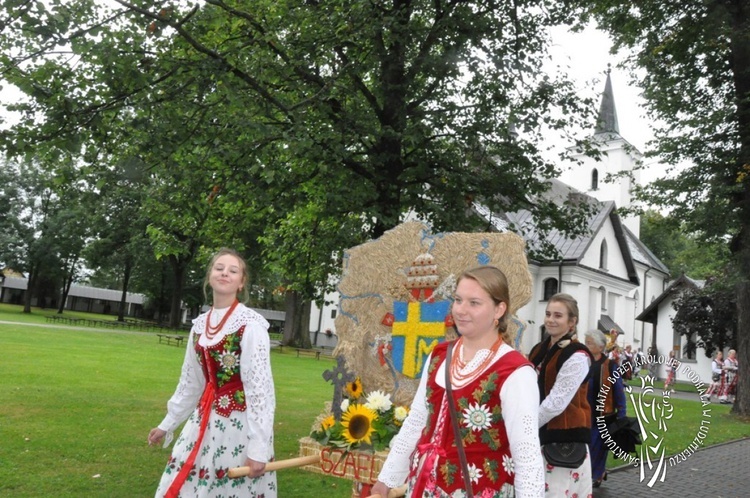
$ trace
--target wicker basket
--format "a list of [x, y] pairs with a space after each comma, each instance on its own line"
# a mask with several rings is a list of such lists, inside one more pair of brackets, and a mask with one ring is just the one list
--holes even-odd
[[300, 456], [321, 455], [320, 463], [316, 465], [306, 465], [304, 469], [313, 472], [347, 479], [364, 484], [374, 485], [388, 454], [387, 450], [377, 452], [361, 450], [354, 450], [348, 451], [338, 448], [324, 447], [310, 437], [300, 438]]

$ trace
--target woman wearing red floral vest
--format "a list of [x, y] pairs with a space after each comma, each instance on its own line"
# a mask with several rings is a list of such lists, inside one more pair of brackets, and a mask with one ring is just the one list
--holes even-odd
[[[238, 296], [247, 297], [247, 276], [246, 263], [238, 253], [229, 249], [222, 249], [213, 258], [208, 268], [203, 289], [211, 286], [214, 307], [194, 320], [177, 389], [167, 405], [168, 412], [163, 421], [149, 432], [148, 443], [153, 446], [166, 438], [165, 447], [171, 442], [173, 432], [182, 422], [187, 421], [174, 447], [156, 493], [156, 498], [238, 496], [276, 498], [276, 478], [274, 472], [264, 473], [266, 463], [273, 459], [273, 429], [275, 398], [270, 362], [270, 345], [267, 320], [239, 302]], [[246, 466], [250, 468], [250, 476], [230, 480], [227, 474], [230, 467]]]
[[[391, 445], [391, 450], [372, 492], [385, 497], [391, 488], [408, 483], [407, 497], [529, 497], [544, 498], [544, 471], [537, 429], [539, 396], [536, 387], [536, 375], [528, 360], [508, 345], [507, 328], [509, 292], [506, 276], [496, 267], [484, 266], [465, 271], [458, 278], [452, 309], [453, 318], [460, 336], [458, 341], [436, 345], [427, 362], [408, 417]], [[462, 447], [465, 451], [467, 476], [463, 473], [448, 405], [449, 401], [455, 405]], [[446, 391], [446, 368], [453, 396]], [[451, 362], [445, 361], [451, 347]]]
[[591, 412], [587, 397], [590, 354], [587, 348], [577, 340], [576, 329], [579, 313], [576, 299], [567, 294], [559, 293], [550, 298], [546, 310], [544, 324], [548, 337], [532, 349], [528, 357], [540, 373], [538, 379], [541, 402], [538, 423], [542, 447], [551, 443], [550, 449], [554, 447], [554, 443], [573, 443], [583, 448], [582, 461], [572, 468], [552, 464], [549, 457], [545, 455], [547, 498], [576, 496], [580, 498], [592, 497], [592, 481], [591, 464], [588, 446], [591, 436]]

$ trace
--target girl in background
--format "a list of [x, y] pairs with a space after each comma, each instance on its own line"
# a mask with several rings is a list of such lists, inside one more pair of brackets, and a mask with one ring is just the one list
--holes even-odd
[[[149, 446], [165, 441], [165, 447], [171, 442], [173, 432], [182, 422], [187, 421], [174, 447], [156, 492], [157, 498], [234, 496], [276, 498], [276, 473], [264, 474], [265, 464], [273, 459], [273, 429], [275, 398], [270, 361], [270, 343], [267, 331], [269, 324], [261, 315], [243, 305], [237, 297], [247, 297], [247, 270], [245, 260], [232, 249], [222, 249], [211, 259], [204, 282], [204, 293], [209, 286], [212, 290], [213, 305], [209, 311], [197, 317], [193, 323], [177, 389], [167, 404], [167, 416], [148, 435]], [[229, 468], [244, 466], [250, 467], [250, 476], [230, 480], [227, 474]]]
[[591, 410], [587, 399], [589, 370], [591, 355], [586, 347], [578, 341], [576, 329], [579, 315], [577, 301], [569, 294], [559, 293], [550, 298], [546, 310], [544, 324], [548, 337], [531, 350], [529, 358], [538, 370], [538, 386], [541, 401], [539, 419], [540, 442], [542, 446], [552, 443], [572, 443], [585, 446], [585, 458], [576, 469], [552, 465], [545, 457], [547, 498], [572, 496], [589, 497], [592, 493], [591, 461], [588, 447], [591, 437]]

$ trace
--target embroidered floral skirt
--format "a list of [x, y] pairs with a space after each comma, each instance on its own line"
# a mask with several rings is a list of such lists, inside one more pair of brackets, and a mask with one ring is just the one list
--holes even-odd
[[545, 461], [545, 498], [555, 498], [562, 497], [569, 498], [573, 497], [580, 498], [589, 498], [593, 496], [592, 481], [591, 459], [587, 444], [587, 455], [585, 460], [579, 468], [573, 469], [552, 466]]
[[[244, 466], [247, 456], [247, 420], [244, 412], [233, 411], [227, 418], [211, 412], [205, 434], [196, 458], [194, 467], [180, 489], [179, 498], [196, 497], [205, 498], [234, 497], [277, 498], [276, 472], [267, 473], [257, 478], [246, 478], [230, 479], [227, 474], [230, 468]], [[200, 417], [197, 410], [189, 418], [175, 444], [156, 493], [156, 498], [163, 498], [197, 441], [200, 429]]]
[[[416, 477], [408, 482], [408, 488], [405, 496], [415, 498], [466, 498], [467, 494], [462, 488], [450, 494], [436, 486], [429, 489], [425, 489], [421, 497], [412, 496], [412, 487], [416, 481]], [[474, 498], [515, 498], [515, 491], [513, 486], [509, 484], [505, 484], [499, 491], [487, 489], [474, 494]]]

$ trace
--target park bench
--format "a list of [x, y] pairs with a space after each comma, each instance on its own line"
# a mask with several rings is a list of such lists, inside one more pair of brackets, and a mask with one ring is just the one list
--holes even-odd
[[171, 345], [173, 341], [175, 346], [181, 346], [182, 342], [185, 337], [179, 335], [161, 334], [157, 334], [158, 339], [160, 344], [164, 342], [168, 345]]
[[297, 357], [303, 356], [307, 356], [314, 357], [317, 359], [321, 359], [321, 356], [325, 358], [332, 358], [333, 348], [318, 348], [314, 349], [296, 348], [297, 353]]
[[132, 329], [147, 331], [161, 330], [165, 327], [155, 323], [130, 319], [126, 319], [123, 323], [115, 320], [106, 320], [87, 318], [77, 318], [61, 315], [46, 316], [47, 323], [104, 328], [133, 330]]
[[270, 346], [272, 348], [278, 348], [279, 352], [283, 350], [283, 343], [282, 345], [283, 337], [283, 333], [277, 333], [269, 332]]
[[330, 358], [334, 357], [333, 356], [333, 352], [334, 348], [332, 347], [323, 346], [317, 349], [320, 351], [320, 356]]
[[297, 353], [297, 357], [304, 356], [311, 356], [317, 358], [315, 359], [320, 359], [321, 351], [317, 349], [296, 348]]

